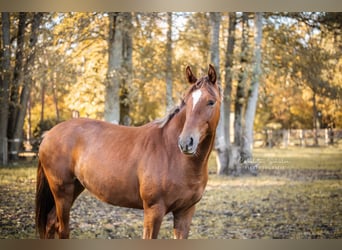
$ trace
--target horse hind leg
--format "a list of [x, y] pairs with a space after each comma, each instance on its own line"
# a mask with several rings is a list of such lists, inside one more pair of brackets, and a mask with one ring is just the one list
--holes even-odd
[[[53, 213], [51, 213], [51, 228], [50, 232], [53, 233], [53, 221], [54, 223], [55, 227], [54, 227], [57, 232], [60, 239], [65, 239], [69, 238], [70, 230], [69, 225], [70, 215], [70, 211], [73, 203], [78, 196], [85, 188], [76, 180], [74, 183], [65, 185], [61, 189], [60, 187], [56, 193], [55, 191], [55, 217]], [[57, 219], [54, 222], [53, 219], [53, 218]]]
[[55, 205], [48, 214], [47, 217], [46, 229], [46, 233], [45, 238], [47, 239], [51, 239], [55, 238], [55, 235], [58, 224], [57, 223], [56, 210]]

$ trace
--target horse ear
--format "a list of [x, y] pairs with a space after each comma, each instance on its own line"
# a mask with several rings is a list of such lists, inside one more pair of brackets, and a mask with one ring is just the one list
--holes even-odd
[[189, 83], [192, 84], [196, 82], [197, 80], [197, 79], [193, 74], [190, 68], [190, 66], [187, 66], [186, 69], [186, 77]]
[[217, 79], [216, 72], [214, 68], [210, 63], [209, 65], [208, 76], [211, 83], [214, 84], [215, 84]]

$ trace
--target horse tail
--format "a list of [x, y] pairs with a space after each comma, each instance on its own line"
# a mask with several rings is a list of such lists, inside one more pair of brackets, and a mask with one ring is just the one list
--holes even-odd
[[36, 218], [35, 217], [36, 223], [36, 229], [39, 233], [40, 238], [45, 238], [46, 232], [46, 227], [48, 214], [54, 206], [55, 202], [50, 188], [47, 179], [43, 170], [42, 165], [40, 159], [39, 160], [37, 174], [36, 198], [35, 204], [36, 206], [35, 214]]

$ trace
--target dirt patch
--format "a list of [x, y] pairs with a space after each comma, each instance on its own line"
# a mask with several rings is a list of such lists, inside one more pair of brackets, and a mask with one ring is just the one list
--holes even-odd
[[[267, 172], [255, 177], [218, 177], [214, 175], [210, 175], [209, 183], [202, 199], [199, 203], [193, 221], [189, 237], [194, 239], [269, 238], [295, 239], [330, 238], [342, 238], [342, 185], [340, 172], [316, 172], [312, 174], [307, 170], [294, 173]], [[143, 211], [139, 210], [116, 207], [101, 202], [85, 191], [76, 201], [71, 211], [71, 237], [83, 239], [99, 238], [106, 239], [141, 239], [143, 228]], [[13, 239], [36, 238], [34, 220], [35, 167], [25, 170], [11, 170], [1, 175], [0, 194], [0, 237]], [[173, 224], [171, 215], [167, 215], [164, 219], [160, 233], [159, 238], [172, 238], [172, 230]], [[15, 175], [11, 177], [6, 175], [16, 171]], [[328, 179], [327, 176], [336, 176]]]

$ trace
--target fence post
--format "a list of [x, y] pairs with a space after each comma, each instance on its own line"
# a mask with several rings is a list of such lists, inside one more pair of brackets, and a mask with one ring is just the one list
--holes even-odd
[[268, 145], [269, 148], [272, 148], [273, 144], [272, 146], [273, 132], [272, 134], [273, 130], [271, 129], [267, 129], [267, 133]]
[[329, 144], [332, 145], [334, 144], [334, 132], [333, 128], [329, 128], [328, 130], [329, 140]]
[[290, 130], [284, 129], [282, 130], [283, 138], [283, 144], [285, 148], [287, 148], [289, 143], [290, 143]]
[[18, 158], [20, 149], [20, 144], [22, 140], [19, 138], [16, 138], [8, 140], [10, 148], [9, 154], [10, 154], [11, 159], [15, 159], [16, 160]]
[[302, 146], [305, 146], [303, 144], [303, 140], [304, 134], [302, 129], [300, 129], [299, 132], [300, 146], [304, 147]]
[[8, 142], [7, 137], [6, 137], [1, 140], [1, 145], [0, 143], [2, 154], [2, 163], [3, 165], [7, 165], [8, 163]]

